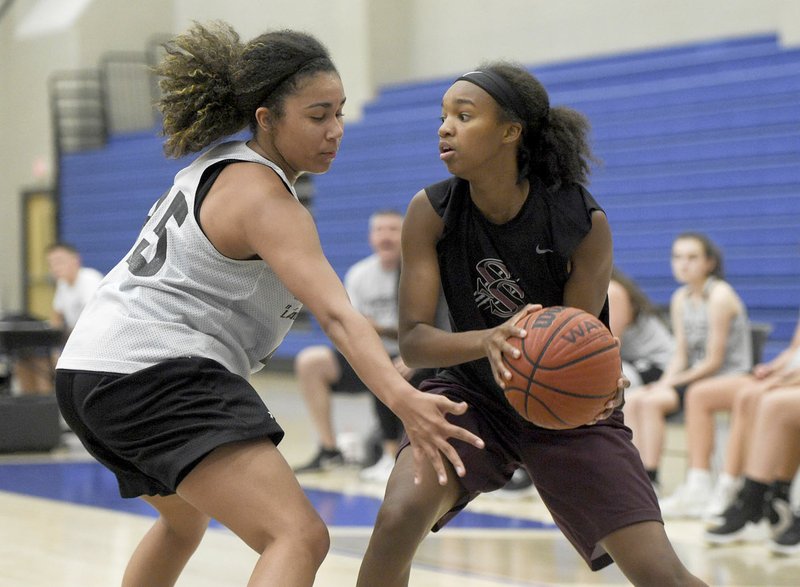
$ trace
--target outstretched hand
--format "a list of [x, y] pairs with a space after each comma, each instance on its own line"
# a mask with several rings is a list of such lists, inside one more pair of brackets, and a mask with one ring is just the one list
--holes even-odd
[[447, 421], [445, 417], [447, 413], [459, 415], [465, 413], [468, 408], [465, 402], [457, 403], [443, 396], [416, 391], [405, 400], [401, 406], [397, 406], [397, 414], [402, 421], [413, 451], [414, 463], [414, 483], [419, 483], [421, 472], [428, 462], [434, 469], [440, 484], [444, 486], [447, 482], [447, 474], [443, 457], [450, 461], [459, 477], [465, 476], [466, 471], [464, 465], [455, 449], [448, 440], [452, 438], [466, 442], [480, 448], [484, 448], [484, 441], [469, 431]]

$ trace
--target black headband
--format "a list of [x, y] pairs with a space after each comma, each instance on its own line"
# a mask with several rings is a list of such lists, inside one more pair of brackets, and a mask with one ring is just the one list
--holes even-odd
[[321, 59], [330, 59], [324, 55], [316, 55], [304, 60], [294, 67], [289, 69], [286, 73], [271, 84], [268, 90], [264, 92], [263, 96], [258, 103], [259, 105], [264, 104], [269, 97], [285, 83], [290, 79], [300, 73], [311, 64]]
[[512, 85], [507, 82], [504, 78], [490, 71], [483, 71], [477, 70], [468, 72], [459, 77], [456, 81], [464, 80], [474, 84], [486, 91], [503, 108], [509, 110], [521, 119], [526, 119], [524, 103], [519, 94]]

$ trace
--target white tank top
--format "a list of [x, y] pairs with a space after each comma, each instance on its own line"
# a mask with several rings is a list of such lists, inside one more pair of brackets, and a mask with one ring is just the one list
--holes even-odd
[[174, 185], [154, 206], [134, 246], [103, 280], [94, 299], [83, 311], [58, 362], [58, 368], [121, 373], [132, 373], [170, 358], [198, 356], [214, 359], [233, 372], [244, 377], [261, 368], [285, 337], [302, 306], [263, 260], [233, 260], [219, 253], [201, 230], [194, 213], [197, 191], [204, 171], [220, 161], [251, 161], [270, 167], [278, 175], [294, 198], [298, 196], [279, 167], [251, 150], [244, 142], [229, 142], [212, 148], [175, 176]]

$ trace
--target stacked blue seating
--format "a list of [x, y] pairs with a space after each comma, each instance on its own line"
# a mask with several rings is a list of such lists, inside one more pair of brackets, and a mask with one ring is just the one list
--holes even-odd
[[[590, 188], [608, 212], [614, 230], [616, 261], [640, 282], [657, 303], [666, 303], [676, 286], [669, 267], [669, 249], [674, 236], [686, 230], [705, 231], [721, 245], [726, 257], [727, 275], [746, 300], [753, 320], [775, 325], [766, 354], [772, 356], [789, 341], [796, 321], [800, 287], [800, 258], [797, 239], [800, 214], [800, 51], [783, 49], [772, 35], [761, 36], [530, 68], [550, 91], [552, 105], [565, 104], [580, 110], [591, 119], [595, 152], [604, 163], [594, 171]], [[316, 208], [323, 242], [336, 268], [343, 269], [368, 251], [350, 232], [360, 224], [364, 232], [369, 211], [386, 204], [403, 209], [415, 191], [447, 175], [436, 154], [436, 135], [441, 97], [452, 82], [452, 78], [387, 87], [366, 110], [363, 121], [349, 128], [339, 160], [331, 172], [317, 179]]]
[[[594, 150], [603, 163], [594, 170], [590, 190], [605, 207], [614, 231], [616, 261], [660, 304], [666, 303], [676, 286], [669, 267], [669, 248], [676, 234], [689, 230], [706, 232], [723, 247], [728, 278], [746, 300], [752, 319], [775, 326], [765, 354], [769, 358], [789, 342], [796, 323], [800, 288], [800, 51], [782, 48], [774, 35], [758, 35], [598, 58], [546, 64], [530, 68], [549, 90], [552, 104], [573, 106], [590, 117]], [[340, 153], [330, 173], [314, 177], [313, 208], [325, 252], [340, 276], [356, 261], [370, 253], [366, 240], [368, 216], [379, 208], [405, 209], [410, 198], [423, 187], [448, 176], [438, 159], [437, 144], [441, 97], [452, 82], [451, 77], [386, 86], [366, 108], [362, 120], [348, 125]], [[114, 137], [103, 150], [64, 156], [61, 169], [61, 225], [63, 238], [78, 244], [88, 264], [107, 270], [132, 246], [140, 220], [185, 162], [164, 159], [159, 139], [151, 132]], [[309, 328], [292, 332], [275, 356], [288, 359], [304, 346], [326, 340], [313, 320]]]

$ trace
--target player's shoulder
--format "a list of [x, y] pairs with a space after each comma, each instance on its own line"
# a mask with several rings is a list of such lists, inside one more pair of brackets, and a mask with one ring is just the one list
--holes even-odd
[[[576, 214], [590, 214], [595, 211], [605, 211], [585, 185], [575, 182], [565, 182], [555, 189], [546, 188], [541, 184], [538, 189], [549, 196], [550, 201], [563, 213]], [[532, 188], [536, 189], [535, 184]]]
[[440, 217], [444, 217], [453, 202], [457, 202], [461, 200], [456, 196], [469, 188], [469, 182], [457, 177], [453, 176], [444, 180], [426, 186], [420, 193], [424, 193], [424, 197], [428, 199], [429, 203]]

